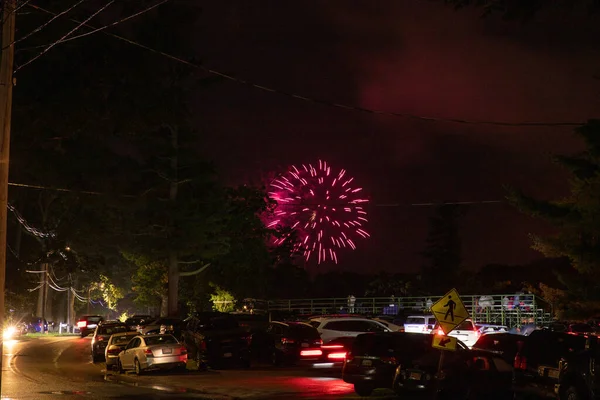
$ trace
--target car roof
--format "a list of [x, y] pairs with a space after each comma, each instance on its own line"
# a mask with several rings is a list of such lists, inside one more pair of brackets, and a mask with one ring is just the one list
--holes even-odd
[[120, 332], [112, 334], [111, 336], [142, 336], [139, 332], [135, 331], [127, 331], [125, 332]]

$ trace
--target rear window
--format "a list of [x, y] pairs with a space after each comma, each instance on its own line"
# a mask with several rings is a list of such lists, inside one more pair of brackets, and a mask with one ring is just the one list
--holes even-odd
[[315, 339], [320, 337], [319, 332], [313, 326], [309, 326], [301, 324], [290, 324], [289, 327], [290, 332], [297, 336], [304, 338], [311, 339]]
[[311, 325], [316, 328], [318, 328], [320, 326], [320, 322], [318, 321], [310, 321], [310, 325]]
[[123, 332], [127, 332], [129, 330], [124, 326], [120, 325], [117, 325], [113, 326], [102, 326], [98, 328], [98, 333], [101, 334], [111, 335], [115, 333]]
[[113, 336], [111, 344], [121, 345], [126, 344], [133, 338], [137, 335], [120, 335], [116, 336]]
[[431, 335], [413, 334], [404, 335], [402, 334], [385, 336], [381, 335], [364, 334], [358, 336], [353, 346], [353, 351], [354, 355], [368, 354], [373, 355], [383, 355], [396, 352], [402, 353], [403, 356], [417, 355], [428, 351], [431, 347]]
[[425, 317], [408, 317], [406, 320], [405, 324], [425, 324]]
[[91, 316], [83, 319], [87, 320], [89, 322], [96, 323], [100, 322], [102, 319], [102, 317], [96, 316]]
[[463, 321], [456, 329], [457, 330], [477, 330], [472, 322], [473, 321], [466, 320], [467, 321]]
[[178, 343], [176, 339], [171, 335], [165, 335], [163, 336], [146, 337], [145, 340], [147, 346], [165, 344], [174, 344]]

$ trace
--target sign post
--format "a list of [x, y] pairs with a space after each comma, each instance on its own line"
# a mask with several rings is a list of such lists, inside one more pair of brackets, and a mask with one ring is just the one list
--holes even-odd
[[440, 388], [440, 382], [443, 378], [443, 364], [446, 351], [456, 351], [457, 347], [457, 339], [448, 335], [451, 331], [455, 329], [470, 316], [456, 289], [452, 289], [439, 300], [430, 307], [438, 323], [440, 328], [443, 332], [443, 335], [435, 331], [432, 341], [432, 347], [442, 350], [440, 356], [437, 372], [435, 378], [435, 382], [433, 394], [433, 400], [437, 399], [438, 392]]

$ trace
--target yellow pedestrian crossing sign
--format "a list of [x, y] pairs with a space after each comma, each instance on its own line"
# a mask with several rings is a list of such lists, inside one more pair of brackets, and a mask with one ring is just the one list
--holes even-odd
[[457, 339], [454, 337], [444, 335], [434, 334], [432, 341], [432, 347], [448, 351], [456, 351], [457, 345]]
[[469, 318], [469, 314], [456, 289], [452, 289], [442, 297], [442, 298], [432, 305], [431, 310], [444, 333], [447, 334], [453, 330], [464, 321]]

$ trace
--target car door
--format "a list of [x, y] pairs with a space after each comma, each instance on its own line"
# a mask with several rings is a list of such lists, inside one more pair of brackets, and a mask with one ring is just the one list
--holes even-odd
[[133, 362], [135, 355], [135, 351], [137, 347], [139, 347], [140, 342], [141, 342], [140, 338], [136, 337], [129, 342], [125, 350], [120, 357], [121, 363], [124, 368], [129, 369], [133, 367]]

